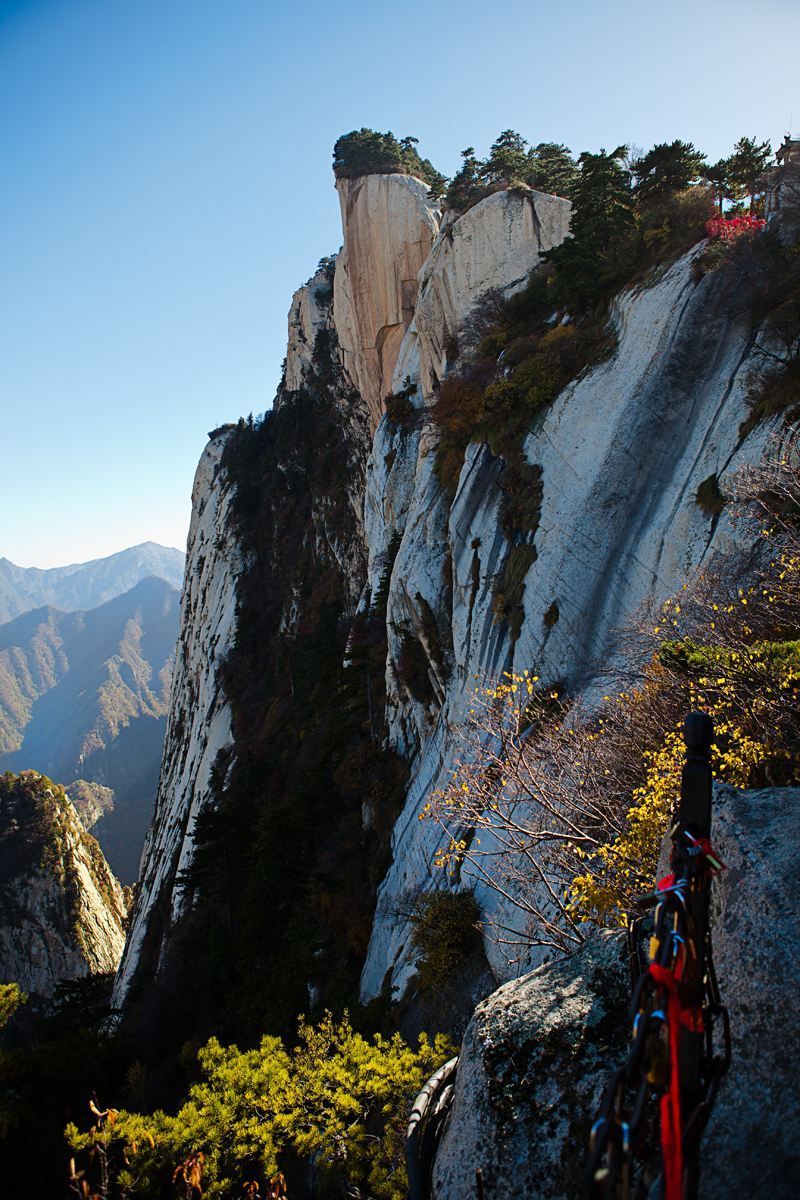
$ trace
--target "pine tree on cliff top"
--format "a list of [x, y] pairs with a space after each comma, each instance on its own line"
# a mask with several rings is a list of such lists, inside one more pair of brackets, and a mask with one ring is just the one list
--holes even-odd
[[635, 160], [631, 166], [637, 197], [643, 200], [656, 199], [687, 188], [702, 174], [705, 163], [704, 157], [692, 144], [677, 139], [671, 143], [661, 143], [656, 145], [642, 157]]
[[382, 133], [366, 128], [338, 137], [333, 150], [333, 170], [337, 179], [355, 178], [372, 174], [412, 174], [428, 184], [432, 198], [437, 198], [444, 193], [446, 178], [433, 167], [429, 160], [421, 158], [416, 148], [419, 139], [409, 136], [398, 140], [391, 131]]
[[627, 148], [620, 146], [609, 154], [602, 150], [596, 154], [585, 152], [580, 156], [580, 174], [575, 184], [571, 225], [572, 236], [542, 256], [556, 267], [555, 296], [558, 303], [576, 314], [594, 307], [624, 281], [620, 276], [620, 264], [628, 261], [624, 248], [635, 227], [632, 196], [624, 163]]

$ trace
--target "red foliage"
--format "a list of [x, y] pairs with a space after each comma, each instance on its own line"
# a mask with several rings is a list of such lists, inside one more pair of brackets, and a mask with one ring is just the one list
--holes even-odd
[[731, 241], [744, 235], [752, 236], [766, 227], [766, 220], [762, 218], [757, 218], [749, 216], [731, 218], [715, 217], [708, 220], [705, 224], [706, 235], [710, 238], [719, 238], [724, 241]]

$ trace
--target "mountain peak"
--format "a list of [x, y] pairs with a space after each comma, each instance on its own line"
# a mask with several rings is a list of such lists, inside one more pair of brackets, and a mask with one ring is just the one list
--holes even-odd
[[91, 609], [127, 592], [145, 577], [156, 577], [179, 589], [182, 585], [185, 556], [182, 551], [147, 541], [105, 557], [81, 563], [45, 569], [19, 567], [6, 558], [0, 559], [0, 622], [8, 621], [23, 613], [48, 605], [65, 612]]

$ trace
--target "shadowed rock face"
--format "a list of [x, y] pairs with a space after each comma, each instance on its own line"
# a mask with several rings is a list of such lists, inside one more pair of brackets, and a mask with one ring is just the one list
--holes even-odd
[[181, 601], [181, 631], [174, 673], [162, 767], [154, 816], [144, 846], [140, 884], [125, 951], [115, 987], [113, 1005], [121, 1005], [128, 991], [149, 928], [157, 944], [162, 926], [168, 926], [181, 912], [182, 899], [175, 885], [177, 872], [187, 865], [191, 855], [191, 837], [197, 813], [211, 798], [211, 773], [218, 752], [231, 742], [231, 710], [218, 680], [222, 661], [232, 645], [236, 625], [236, 579], [244, 564], [235, 537], [230, 507], [233, 493], [221, 463], [226, 437], [225, 433], [208, 443], [197, 469], [192, 492], [192, 517], [187, 547], [186, 575]]
[[[488, 1198], [579, 1198], [590, 1128], [608, 1078], [627, 1055], [630, 988], [624, 941], [617, 935], [596, 933], [574, 954], [502, 987], [478, 1007], [465, 1036], [458, 1070], [453, 1108], [437, 1155], [434, 1176], [434, 1200], [458, 1200], [473, 1193], [475, 1167], [482, 1167]], [[800, 1101], [796, 1085], [796, 1063], [800, 1048], [800, 938], [796, 918], [800, 895], [800, 790], [794, 788], [742, 791], [719, 785], [714, 790], [714, 845], [729, 868], [713, 883], [712, 932], [716, 967], [723, 1000], [730, 1010], [733, 1046], [731, 1069], [722, 1086], [701, 1150], [701, 1198], [711, 1200], [729, 1192], [787, 1200], [796, 1196], [800, 1182]]]
[[76, 811], [61, 788], [36, 772], [24, 772], [21, 776], [0, 775], [0, 979], [18, 983], [24, 991], [46, 998], [52, 996], [59, 982], [116, 970], [124, 942], [125, 902], [121, 886], [111, 872], [95, 839], [85, 832]]

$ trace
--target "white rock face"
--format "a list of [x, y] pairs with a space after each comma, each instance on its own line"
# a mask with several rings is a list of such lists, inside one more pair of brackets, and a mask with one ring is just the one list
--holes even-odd
[[367, 405], [373, 432], [381, 417], [403, 337], [412, 320], [418, 292], [417, 276], [427, 258], [438, 229], [438, 211], [428, 200], [428, 185], [410, 175], [371, 175], [337, 182], [345, 243], [336, 263], [333, 316], [346, 374]]
[[294, 293], [288, 316], [288, 336], [285, 385], [287, 391], [298, 391], [311, 372], [311, 361], [318, 332], [327, 327], [330, 315], [331, 273], [322, 268], [306, 284]]
[[208, 443], [199, 462], [193, 486], [191, 524], [188, 538], [186, 571], [181, 608], [181, 628], [155, 813], [143, 853], [141, 879], [124, 955], [115, 986], [113, 1005], [122, 1006], [140, 961], [143, 941], [153, 927], [156, 908], [164, 915], [157, 937], [156, 959], [183, 904], [175, 877], [191, 862], [191, 837], [197, 815], [211, 800], [211, 772], [219, 751], [231, 744], [231, 711], [220, 685], [220, 666], [234, 642], [236, 617], [236, 580], [244, 565], [234, 534], [231, 512], [232, 490], [221, 463], [226, 437], [225, 433]]
[[448, 353], [470, 314], [488, 293], [495, 291], [506, 297], [523, 286], [543, 252], [562, 242], [568, 233], [572, 206], [568, 200], [536, 191], [499, 191], [489, 196], [461, 216], [449, 212], [419, 278], [419, 296], [415, 312], [415, 325], [419, 343], [421, 388], [425, 397], [431, 398], [436, 383], [443, 378], [448, 366]]
[[[505, 625], [496, 625], [492, 609], [494, 582], [508, 550], [498, 521], [497, 463], [483, 447], [470, 447], [449, 515], [431, 471], [434, 430], [413, 433], [401, 453], [387, 421], [378, 430], [369, 469], [366, 509], [371, 563], [380, 564], [393, 537], [402, 534], [393, 572], [388, 607], [390, 624], [414, 630], [423, 644], [427, 604], [450, 629], [441, 639], [448, 647], [451, 670], [442, 701], [438, 664], [429, 663], [436, 699], [426, 707], [404, 693], [390, 664], [388, 671], [390, 739], [413, 760], [407, 804], [393, 834], [393, 863], [380, 891], [372, 938], [361, 984], [365, 999], [379, 993], [388, 969], [401, 991], [410, 973], [408, 928], [397, 912], [408, 911], [407, 896], [446, 883], [432, 863], [443, 836], [437, 825], [418, 817], [432, 790], [447, 784], [460, 747], [455, 736], [476, 678], [530, 667], [545, 680], [586, 688], [607, 667], [614, 631], [645, 603], [664, 600], [717, 555], [735, 551], [738, 536], [726, 512], [713, 521], [694, 503], [698, 485], [715, 472], [721, 483], [738, 468], [761, 457], [769, 430], [763, 429], [739, 446], [738, 428], [746, 412], [746, 377], [752, 366], [753, 337], [732, 315], [724, 278], [712, 275], [695, 285], [691, 273], [692, 252], [675, 264], [654, 286], [625, 293], [615, 313], [620, 343], [612, 358], [566, 389], [525, 443], [528, 461], [542, 466], [543, 499], [536, 560], [528, 572], [524, 597], [525, 619], [518, 642], [512, 645]], [[498, 910], [497, 897], [476, 880], [476, 895], [488, 916], [514, 917]], [[500, 979], [510, 970], [491, 942], [486, 950]], [[554, 600], [561, 616], [551, 629], [542, 620]], [[452, 580], [452, 609], [443, 567], [449, 555]], [[396, 638], [390, 635], [390, 656], [397, 651]]]
[[[4, 879], [0, 907], [0, 980], [18, 983], [23, 991], [47, 998], [53, 996], [57, 983], [115, 970], [121, 958], [125, 939], [124, 926], [126, 911], [124, 891], [109, 868], [95, 839], [85, 832], [74, 806], [58, 789], [59, 797], [53, 804], [49, 820], [48, 849], [39, 862], [17, 873], [10, 873], [10, 866], [17, 857], [11, 846], [15, 830], [3, 828]], [[15, 828], [20, 828], [25, 815], [14, 821]]]

